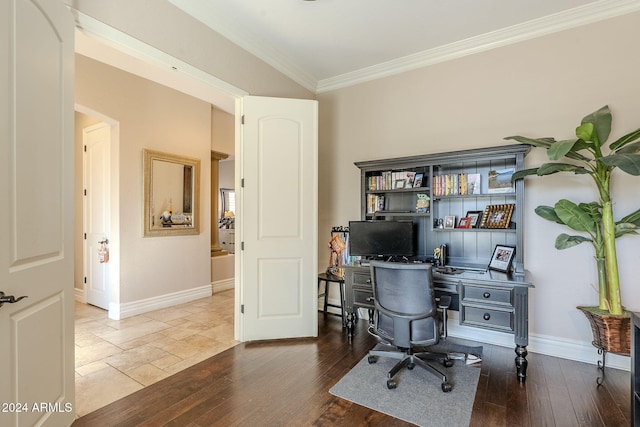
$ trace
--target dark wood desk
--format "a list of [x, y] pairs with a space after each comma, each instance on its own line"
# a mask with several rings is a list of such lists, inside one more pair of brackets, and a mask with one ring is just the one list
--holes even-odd
[[[507, 333], [514, 335], [516, 359], [517, 377], [521, 383], [526, 380], [528, 333], [528, 292], [533, 286], [526, 271], [524, 275], [513, 275], [490, 270], [479, 272], [465, 270], [439, 269], [433, 268], [433, 276], [437, 295], [450, 295], [452, 299], [451, 309], [459, 311], [459, 320], [461, 325]], [[373, 291], [369, 266], [354, 265], [345, 267], [345, 307], [348, 336], [353, 336], [353, 330], [357, 308], [374, 309]]]

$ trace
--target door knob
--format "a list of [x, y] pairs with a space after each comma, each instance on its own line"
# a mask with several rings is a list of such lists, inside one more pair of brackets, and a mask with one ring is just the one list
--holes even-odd
[[0, 291], [0, 307], [1, 307], [6, 303], [15, 303], [25, 298], [27, 298], [27, 296], [21, 296], [17, 298], [12, 295], [7, 295], [2, 291]]

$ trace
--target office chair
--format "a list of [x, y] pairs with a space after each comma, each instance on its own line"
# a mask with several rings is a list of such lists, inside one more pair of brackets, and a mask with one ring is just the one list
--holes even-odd
[[[404, 367], [411, 370], [418, 365], [442, 379], [441, 388], [443, 392], [449, 392], [453, 389], [442, 369], [426, 361], [430, 359], [439, 359], [443, 366], [449, 367], [454, 364], [447, 353], [430, 353], [424, 348], [437, 344], [441, 336], [446, 338], [446, 310], [450, 304], [450, 297], [444, 295], [436, 305], [431, 268], [431, 264], [412, 264], [371, 261], [370, 266], [375, 306], [373, 322], [368, 330], [383, 343], [388, 345], [389, 349], [373, 349], [368, 354], [368, 363], [375, 363], [378, 357], [388, 357], [400, 360], [387, 374], [387, 387], [392, 390], [398, 386], [393, 377]], [[413, 353], [417, 347], [419, 352]], [[438, 309], [442, 310], [442, 317]]]

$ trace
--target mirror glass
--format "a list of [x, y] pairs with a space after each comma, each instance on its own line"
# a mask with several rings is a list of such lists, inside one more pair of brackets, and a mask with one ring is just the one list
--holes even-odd
[[229, 189], [223, 188], [219, 191], [221, 191], [221, 200], [222, 204], [221, 209], [221, 218], [235, 217], [235, 193], [234, 189]]
[[144, 149], [144, 236], [163, 236], [199, 234], [199, 184], [200, 160], [192, 158]]

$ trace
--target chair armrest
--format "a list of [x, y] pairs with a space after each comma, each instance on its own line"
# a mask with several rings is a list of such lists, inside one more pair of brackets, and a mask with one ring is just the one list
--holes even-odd
[[451, 301], [451, 296], [445, 295], [442, 296], [441, 295], [437, 303], [439, 309], [447, 309], [450, 307]]

